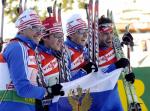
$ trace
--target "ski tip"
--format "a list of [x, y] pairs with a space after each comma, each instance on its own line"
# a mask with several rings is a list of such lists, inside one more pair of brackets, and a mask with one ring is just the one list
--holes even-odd
[[57, 0], [55, 0], [53, 6], [53, 12], [56, 8]]
[[55, 6], [57, 2], [57, 0], [55, 0], [54, 3]]

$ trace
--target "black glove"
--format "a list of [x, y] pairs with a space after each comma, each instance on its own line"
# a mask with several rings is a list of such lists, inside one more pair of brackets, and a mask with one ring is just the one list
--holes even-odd
[[62, 87], [62, 85], [60, 84], [56, 84], [50, 87], [51, 89], [51, 94], [54, 96], [58, 96], [59, 95], [63, 96], [64, 95], [64, 91], [61, 91]]
[[116, 68], [124, 68], [130, 64], [128, 59], [124, 58], [121, 58], [120, 60], [115, 63]]
[[90, 62], [88, 63], [84, 66], [81, 68], [84, 69], [87, 73], [87, 74], [91, 73], [94, 68], [96, 73], [98, 70], [98, 69], [95, 63], [91, 62]]
[[133, 46], [134, 45], [133, 40], [133, 39], [132, 35], [128, 32], [127, 32], [123, 35], [122, 39], [123, 43], [122, 41], [122, 46], [123, 44]]
[[135, 80], [135, 76], [134, 73], [128, 73], [130, 74], [126, 74], [125, 77], [126, 81], [131, 82], [133, 84]]

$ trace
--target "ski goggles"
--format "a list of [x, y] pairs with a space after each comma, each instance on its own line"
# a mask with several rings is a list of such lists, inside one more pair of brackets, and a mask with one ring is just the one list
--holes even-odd
[[42, 27], [38, 26], [34, 26], [31, 25], [27, 28], [29, 28], [33, 31], [37, 32], [41, 32], [41, 34], [44, 30], [44, 27], [40, 26]]
[[63, 40], [63, 36], [65, 36], [61, 33], [56, 33], [58, 34], [51, 34], [51, 37], [53, 37], [59, 40]]
[[76, 30], [76, 32], [78, 35], [82, 35], [86, 33], [88, 33], [88, 29], [80, 29]]

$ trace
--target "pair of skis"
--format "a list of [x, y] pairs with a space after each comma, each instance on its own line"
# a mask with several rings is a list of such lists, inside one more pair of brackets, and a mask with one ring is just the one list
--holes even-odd
[[[131, 67], [129, 66], [130, 67], [126, 67], [124, 71], [123, 71], [121, 75], [122, 75], [122, 78], [126, 94], [128, 103], [128, 111], [140, 111], [142, 110], [138, 101], [138, 98], [136, 94], [134, 86], [129, 82], [126, 81], [125, 76], [125, 75], [130, 73], [131, 71]], [[116, 27], [114, 21], [112, 13], [112, 10], [111, 13], [108, 9], [107, 13], [107, 17], [111, 19], [113, 23], [114, 27], [113, 28], [114, 33], [113, 42], [116, 55], [117, 59], [123, 58], [124, 56], [124, 55], [123, 51], [121, 47], [121, 43], [119, 39], [119, 35], [118, 35]], [[130, 49], [130, 45], [127, 45], [128, 49], [128, 58], [130, 61], [130, 54], [129, 56]], [[126, 32], [129, 32], [129, 24], [126, 28]]]
[[93, 0], [90, 0], [88, 5], [87, 7], [88, 23], [88, 42], [89, 58], [90, 62], [93, 62], [96, 66], [95, 71], [98, 71], [99, 59], [98, 61], [99, 57], [99, 44], [98, 25], [99, 9], [99, 0], [97, 0], [95, 1], [94, 14], [94, 22], [93, 19]]

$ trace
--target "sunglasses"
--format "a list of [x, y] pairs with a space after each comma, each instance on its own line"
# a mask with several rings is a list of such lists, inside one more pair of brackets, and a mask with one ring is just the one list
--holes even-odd
[[78, 35], [82, 35], [86, 33], [88, 33], [88, 29], [80, 29], [76, 30], [76, 32]]
[[53, 37], [60, 40], [63, 39], [63, 34], [51, 34], [51, 37]]
[[30, 29], [33, 31], [37, 32], [41, 32], [41, 34], [44, 30], [44, 27], [36, 26], [30, 26]]

